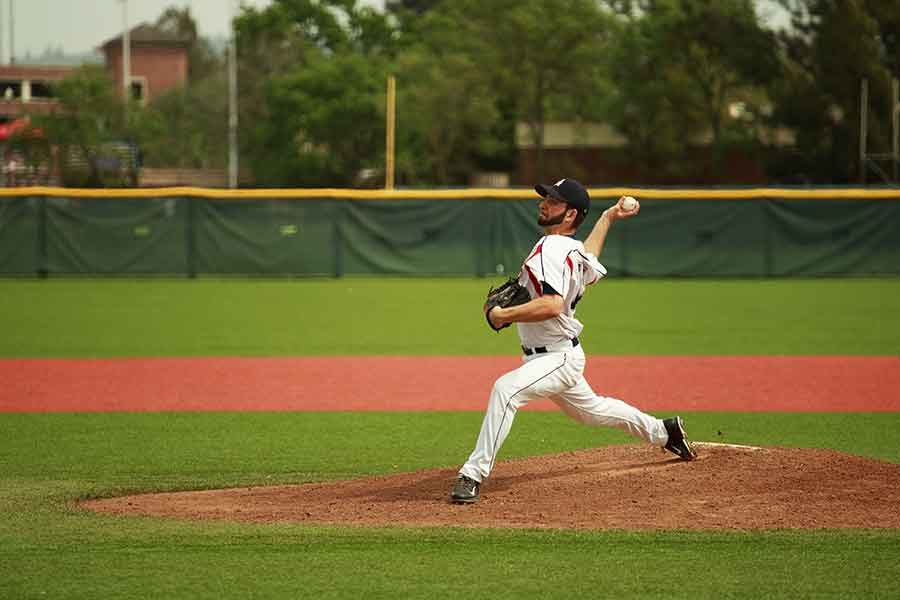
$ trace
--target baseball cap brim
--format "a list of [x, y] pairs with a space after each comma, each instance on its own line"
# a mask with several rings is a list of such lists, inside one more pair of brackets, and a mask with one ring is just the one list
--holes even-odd
[[535, 190], [540, 196], [544, 197], [548, 197], [548, 196], [560, 201], [567, 202], [566, 198], [564, 198], [557, 188], [554, 185], [540, 184], [535, 185]]

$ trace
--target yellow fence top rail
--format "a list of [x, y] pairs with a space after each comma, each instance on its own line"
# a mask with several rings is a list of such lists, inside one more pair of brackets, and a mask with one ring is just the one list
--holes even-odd
[[[456, 200], [486, 198], [491, 199], [533, 199], [537, 197], [531, 188], [474, 188], [440, 189], [374, 190], [331, 188], [260, 189], [246, 189], [234, 190], [188, 187], [113, 189], [85, 189], [50, 187], [20, 187], [16, 188], [0, 188], [0, 197], [12, 197], [33, 196], [100, 199], [123, 198], [198, 197], [203, 198], [245, 200], [252, 199], [339, 199], [390, 200], [431, 199]], [[766, 198], [795, 199], [833, 199], [878, 200], [900, 199], [900, 188], [810, 188], [675, 189], [623, 187], [589, 188], [590, 195], [595, 198], [616, 198], [623, 195], [630, 195], [639, 199], [732, 200], [748, 200]]]

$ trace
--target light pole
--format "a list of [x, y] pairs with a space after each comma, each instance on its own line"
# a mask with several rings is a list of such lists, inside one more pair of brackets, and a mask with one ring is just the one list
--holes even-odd
[[229, 107], [228, 132], [229, 136], [229, 188], [234, 189], [238, 187], [238, 117], [237, 60], [237, 43], [236, 20], [240, 5], [240, 0], [234, 0], [231, 24], [231, 40], [228, 55]]
[[4, 25], [2, 11], [2, 5], [0, 5], [0, 64], [3, 64], [4, 60], [5, 50], [3, 43], [4, 39], [4, 34], [3, 29]]
[[15, 64], [15, 32], [14, 9], [14, 0], [9, 0], [9, 25], [10, 47], [9, 65]]
[[123, 8], [123, 24], [122, 47], [122, 76], [123, 96], [126, 104], [130, 101], [131, 97], [130, 81], [131, 77], [131, 55], [130, 32], [128, 18], [128, 0], [120, 0]]

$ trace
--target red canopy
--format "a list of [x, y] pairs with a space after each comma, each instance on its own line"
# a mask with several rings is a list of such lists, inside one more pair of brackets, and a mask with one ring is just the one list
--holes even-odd
[[26, 116], [6, 123], [0, 123], [0, 141], [6, 140], [27, 127], [30, 121]]

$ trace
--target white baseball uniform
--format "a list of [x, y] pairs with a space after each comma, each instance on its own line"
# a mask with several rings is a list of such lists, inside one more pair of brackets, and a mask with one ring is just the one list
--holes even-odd
[[526, 286], [532, 298], [554, 292], [564, 298], [564, 310], [558, 317], [535, 323], [516, 323], [524, 354], [523, 365], [497, 379], [492, 390], [475, 449], [458, 473], [480, 482], [489, 476], [498, 452], [509, 432], [518, 409], [534, 399], [550, 398], [570, 417], [584, 424], [616, 427], [655, 445], [662, 446], [669, 440], [662, 420], [648, 415], [618, 399], [596, 395], [584, 378], [585, 354], [577, 337], [584, 327], [575, 317], [575, 308], [588, 286], [596, 282], [606, 274], [606, 270], [593, 255], [586, 252], [582, 243], [572, 237], [561, 235], [548, 235], [538, 241], [524, 263], [519, 278], [519, 283]]

